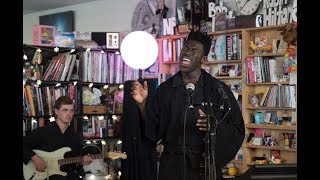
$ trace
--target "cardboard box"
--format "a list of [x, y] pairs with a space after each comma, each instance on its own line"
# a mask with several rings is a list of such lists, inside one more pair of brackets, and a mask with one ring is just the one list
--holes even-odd
[[106, 106], [104, 105], [83, 105], [83, 114], [106, 114]]
[[36, 25], [32, 27], [33, 43], [33, 45], [46, 46], [55, 46], [55, 26], [40, 25]]

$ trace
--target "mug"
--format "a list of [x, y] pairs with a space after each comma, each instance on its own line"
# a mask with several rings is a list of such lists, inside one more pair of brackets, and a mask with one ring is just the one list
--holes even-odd
[[256, 112], [255, 115], [255, 123], [258, 124], [263, 124], [264, 120], [263, 113], [261, 112]]

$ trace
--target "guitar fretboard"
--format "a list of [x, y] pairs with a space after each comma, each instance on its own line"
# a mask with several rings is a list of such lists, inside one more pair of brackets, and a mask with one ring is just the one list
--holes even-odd
[[[58, 160], [58, 164], [61, 165], [76, 163], [82, 162], [83, 160], [83, 156], [78, 156], [80, 157], [74, 157], [62, 159]], [[98, 159], [103, 158], [105, 157], [101, 154], [94, 154], [89, 156], [93, 157], [91, 158], [94, 159]]]

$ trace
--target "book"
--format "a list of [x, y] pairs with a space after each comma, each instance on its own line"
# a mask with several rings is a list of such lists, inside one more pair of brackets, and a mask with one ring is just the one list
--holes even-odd
[[260, 106], [263, 107], [265, 103], [267, 96], [268, 96], [270, 87], [266, 87], [266, 89], [264, 93], [263, 94], [262, 98], [260, 102]]
[[214, 50], [214, 52], [216, 56], [216, 60], [226, 60], [226, 35], [218, 35], [216, 38]]
[[226, 18], [226, 13], [224, 12], [219, 12], [221, 13], [217, 13], [215, 19], [216, 17], [215, 22], [215, 31], [221, 31], [226, 29], [226, 23], [227, 25]]
[[282, 77], [283, 77], [284, 71], [283, 65], [283, 61], [279, 59], [269, 59], [269, 68], [270, 78], [270, 82], [279, 82]]

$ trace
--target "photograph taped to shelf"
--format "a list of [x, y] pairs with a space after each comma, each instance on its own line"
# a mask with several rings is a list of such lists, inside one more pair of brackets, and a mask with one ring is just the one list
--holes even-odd
[[107, 49], [119, 49], [119, 33], [117, 32], [107, 32], [106, 35], [106, 41]]
[[[218, 71], [216, 75], [219, 76], [230, 76], [232, 75], [233, 77], [235, 75], [236, 65], [223, 64], [219, 64], [218, 67]], [[232, 72], [234, 73], [230, 75], [230, 70]]]

